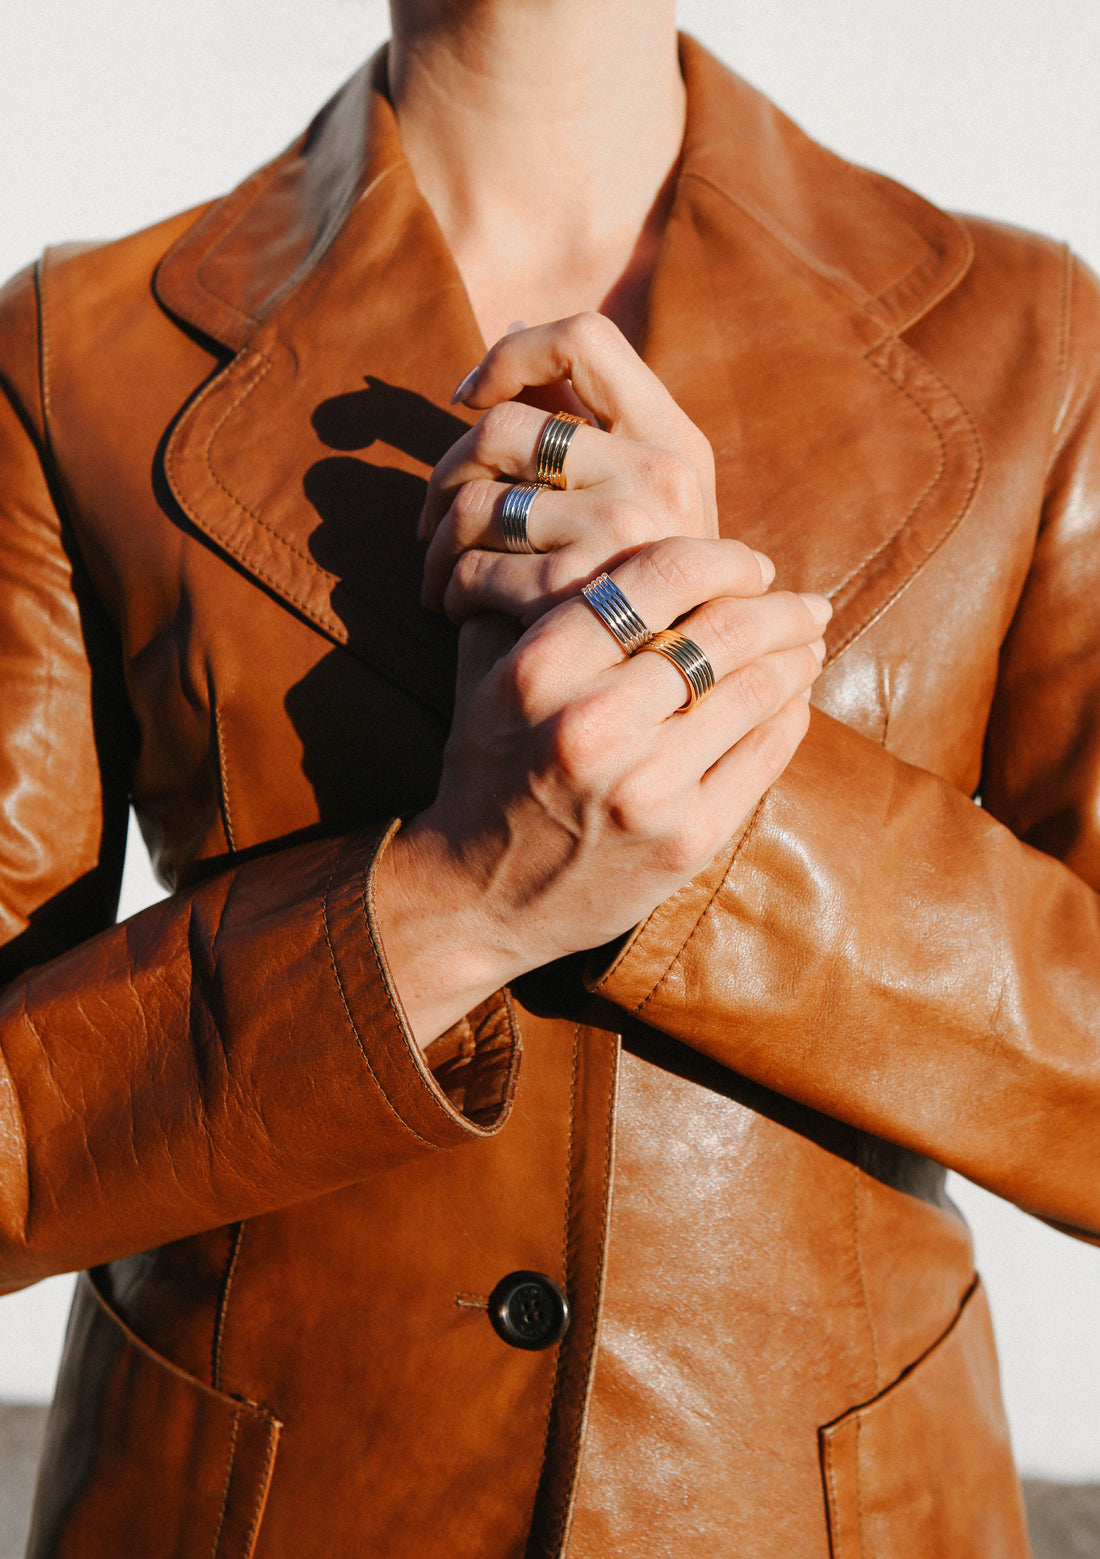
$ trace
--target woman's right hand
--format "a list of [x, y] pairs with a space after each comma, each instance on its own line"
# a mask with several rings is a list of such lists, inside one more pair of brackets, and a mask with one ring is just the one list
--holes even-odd
[[760, 563], [749, 549], [734, 541], [676, 537], [642, 547], [612, 572], [613, 579], [652, 630], [676, 623], [711, 659], [718, 684], [707, 700], [681, 713], [686, 688], [679, 672], [659, 654], [643, 651], [629, 658], [580, 595], [549, 611], [518, 639], [516, 624], [495, 614], [472, 618], [462, 629], [456, 708], [437, 800], [394, 837], [375, 879], [377, 906], [391, 970], [415, 1035], [424, 1045], [503, 984], [564, 954], [600, 945], [628, 930], [708, 863], [786, 766], [807, 727], [809, 689], [820, 669], [829, 604], [819, 596], [761, 592]]

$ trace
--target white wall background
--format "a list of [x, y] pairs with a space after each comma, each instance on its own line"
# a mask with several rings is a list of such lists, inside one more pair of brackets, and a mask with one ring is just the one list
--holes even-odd
[[[0, 276], [14, 271], [49, 241], [120, 234], [226, 189], [291, 138], [325, 97], [387, 33], [385, 5], [376, 0], [42, 0], [10, 9], [0, 32]], [[942, 204], [987, 213], [1066, 237], [1100, 269], [1100, 0], [755, 0], [682, 0], [683, 23], [837, 150], [901, 178]], [[970, 1186], [956, 1182], [955, 1193], [973, 1223], [1001, 1344], [1006, 1395], [1019, 1460], [1026, 1472], [1100, 1482], [1100, 1329], [1097, 1325], [1100, 1250], [1078, 1245]], [[0, 1302], [0, 1400], [45, 1400], [51, 1389], [71, 1281], [62, 1277]], [[128, 869], [124, 913], [139, 907], [153, 890], [138, 849]]]

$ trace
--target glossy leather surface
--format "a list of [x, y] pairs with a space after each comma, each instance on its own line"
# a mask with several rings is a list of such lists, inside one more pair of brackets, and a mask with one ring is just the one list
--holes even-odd
[[[52, 1424], [30, 1552], [37, 1558], [126, 1552], [144, 1501], [163, 1515], [140, 1529], [144, 1555], [606, 1556], [1023, 1556], [1028, 1549], [965, 1226], [943, 1198], [938, 1164], [958, 1168], [1044, 1217], [1088, 1234], [1100, 1229], [1096, 1150], [1100, 1092], [1100, 706], [1097, 377], [1100, 305], [1089, 275], [1045, 240], [947, 214], [814, 146], [757, 94], [685, 41], [689, 118], [682, 173], [650, 305], [644, 355], [715, 445], [722, 525], [775, 557], [780, 585], [826, 591], [837, 605], [810, 734], [791, 767], [721, 858], [587, 973], [550, 971], [537, 1002], [495, 998], [420, 1059], [404, 1028], [371, 909], [371, 865], [389, 824], [430, 799], [447, 727], [455, 655], [451, 630], [420, 609], [414, 523], [428, 470], [465, 424], [446, 398], [483, 349], [455, 267], [405, 165], [376, 62], [358, 75], [298, 144], [226, 200], [111, 246], [53, 254], [7, 289], [0, 305], [0, 771], [5, 805], [0, 877], [7, 988], [0, 1013], [0, 1280], [7, 1288], [87, 1264]], [[509, 1348], [488, 1323], [487, 1298], [508, 1273], [535, 1270], [563, 1286], [573, 1313], [567, 1336], [543, 1352]], [[129, 792], [173, 899], [111, 930]]]

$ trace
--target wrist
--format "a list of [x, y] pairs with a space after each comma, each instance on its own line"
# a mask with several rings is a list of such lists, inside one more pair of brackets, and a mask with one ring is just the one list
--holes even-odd
[[374, 886], [375, 918], [391, 974], [410, 1029], [421, 1049], [530, 965], [509, 951], [487, 910], [484, 889], [434, 825], [428, 813], [397, 831], [375, 867]]

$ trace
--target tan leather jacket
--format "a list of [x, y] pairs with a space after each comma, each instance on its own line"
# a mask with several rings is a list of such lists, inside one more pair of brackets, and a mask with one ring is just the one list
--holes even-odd
[[[748, 87], [686, 41], [689, 120], [682, 174], [651, 304], [645, 357], [715, 444], [723, 525], [776, 558], [781, 585], [827, 591], [837, 607], [810, 733], [789, 770], [720, 859], [586, 974], [563, 965], [484, 1005], [421, 1058], [405, 1029], [372, 915], [371, 863], [390, 822], [431, 798], [448, 723], [455, 645], [448, 625], [420, 610], [414, 523], [427, 472], [464, 425], [446, 397], [483, 350], [455, 267], [405, 165], [376, 64], [357, 75], [296, 145], [223, 201], [120, 243], [47, 255], [0, 303], [0, 758], [5, 995], [0, 1015], [0, 1277], [8, 1288], [84, 1265], [49, 1436], [30, 1553], [54, 1557], [499, 1559], [506, 1556], [1019, 1559], [1027, 1550], [984, 1303], [964, 1225], [941, 1192], [944, 1164], [1074, 1231], [1100, 1230], [1100, 745], [1098, 295], [1092, 280], [1053, 244], [950, 215], [816, 147]], [[111, 930], [129, 792], [173, 898]], [[564, 1338], [553, 1283], [572, 1307]]]

